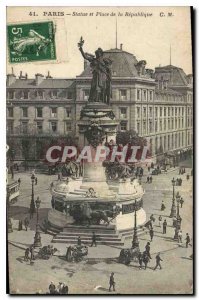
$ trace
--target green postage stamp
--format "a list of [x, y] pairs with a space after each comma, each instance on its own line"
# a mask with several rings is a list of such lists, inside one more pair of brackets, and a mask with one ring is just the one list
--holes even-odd
[[52, 60], [56, 60], [55, 34], [54, 26], [52, 21], [47, 22], [43, 22], [22, 24], [12, 25], [8, 25], [7, 28], [8, 37], [7, 38], [9, 57], [10, 63], [16, 63], [36, 61]]

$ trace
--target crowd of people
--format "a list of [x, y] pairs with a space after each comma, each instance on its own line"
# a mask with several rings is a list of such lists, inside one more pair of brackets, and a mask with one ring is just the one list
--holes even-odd
[[69, 293], [69, 289], [68, 287], [65, 283], [59, 282], [58, 286], [56, 287], [53, 281], [52, 281], [49, 286], [49, 293], [46, 294], [59, 294], [64, 295]]

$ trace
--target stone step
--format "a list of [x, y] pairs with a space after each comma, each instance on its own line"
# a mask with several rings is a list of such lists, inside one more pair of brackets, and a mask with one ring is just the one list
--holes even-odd
[[[64, 239], [56, 238], [57, 237], [53, 238], [52, 242], [55, 243], [63, 243], [73, 245], [77, 245], [77, 239], [69, 238], [71, 239]], [[124, 246], [124, 242], [122, 240], [118, 241], [106, 240], [102, 241], [97, 241], [97, 244], [100, 245], [111, 245], [120, 246]], [[88, 244], [86, 245], [90, 244], [89, 245], [91, 244], [91, 240], [90, 240], [83, 239], [81, 240], [83, 244]]]
[[[92, 232], [60, 232], [59, 235], [62, 236], [79, 236], [92, 237]], [[116, 233], [102, 233], [96, 232], [96, 236], [109, 238], [110, 236], [110, 238], [112, 237], [116, 237], [119, 235]]]
[[[114, 237], [97, 236], [96, 239], [98, 241], [121, 241], [121, 237], [116, 236]], [[72, 239], [76, 240], [76, 243], [79, 236], [78, 234], [77, 236], [71, 235], [73, 236], [69, 235], [64, 235], [64, 236], [59, 234], [55, 236], [55, 239], [66, 239], [64, 240]], [[92, 236], [85, 236], [81, 235], [81, 240], [92, 241]]]

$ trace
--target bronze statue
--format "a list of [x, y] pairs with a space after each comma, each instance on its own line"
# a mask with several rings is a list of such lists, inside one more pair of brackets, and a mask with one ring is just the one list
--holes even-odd
[[84, 41], [82, 37], [81, 36], [78, 46], [83, 58], [89, 61], [92, 71], [93, 76], [92, 79], [90, 92], [88, 101], [91, 102], [100, 102], [108, 104], [110, 103], [110, 99], [112, 95], [111, 90], [111, 66], [112, 62], [109, 58], [105, 58], [103, 50], [99, 47], [95, 52], [95, 56], [91, 54], [87, 53], [84, 52], [82, 46], [83, 48]]

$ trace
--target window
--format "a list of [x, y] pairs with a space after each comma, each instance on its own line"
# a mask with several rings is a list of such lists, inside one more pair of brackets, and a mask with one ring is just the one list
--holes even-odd
[[155, 121], [155, 132], [159, 131], [158, 130], [158, 124], [156, 119]]
[[22, 110], [22, 117], [23, 117], [27, 118], [28, 116], [28, 108], [27, 107], [23, 107]]
[[166, 136], [164, 136], [164, 152], [166, 149]]
[[29, 91], [23, 90], [25, 91], [21, 91], [21, 93], [20, 98], [23, 99], [28, 99], [29, 97]]
[[127, 109], [125, 108], [120, 108], [120, 118], [127, 118]]
[[171, 123], [172, 121], [171, 129], [174, 129], [174, 120], [172, 118], [172, 120]]
[[37, 132], [40, 133], [42, 132], [43, 127], [43, 123], [42, 122], [38, 122], [36, 123], [37, 127]]
[[127, 122], [122, 121], [120, 124], [120, 127], [121, 131], [126, 131], [127, 129]]
[[159, 108], [155, 107], [155, 117], [159, 116], [158, 115], [158, 109]]
[[162, 117], [162, 107], [160, 107], [160, 117]]
[[83, 91], [83, 96], [84, 100], [88, 100], [89, 98], [89, 89], [88, 91], [87, 89]]
[[138, 89], [137, 92], [137, 100], [141, 100], [141, 90]]
[[37, 91], [36, 96], [38, 97], [36, 98], [43, 99], [43, 95], [44, 95], [43, 91], [39, 91], [41, 90]]
[[178, 126], [177, 122], [177, 119], [175, 119], [175, 128], [176, 130]]
[[152, 117], [152, 107], [149, 107], [149, 117]]
[[51, 110], [51, 117], [53, 118], [57, 118], [57, 107], [52, 107]]
[[56, 132], [57, 130], [57, 122], [51, 122], [51, 128], [52, 132]]
[[137, 122], [137, 133], [140, 134], [140, 122]]
[[10, 120], [8, 121], [7, 122], [7, 130], [9, 134], [12, 134], [14, 130], [14, 121]]
[[170, 148], [170, 135], [168, 135], [168, 151]]
[[73, 95], [74, 94], [70, 91], [67, 92], [67, 97], [68, 99], [72, 99]]
[[162, 131], [162, 120], [160, 120], [160, 131]]
[[152, 121], [150, 119], [149, 124], [149, 133], [152, 133], [153, 131], [152, 125]]
[[164, 116], [166, 116], [166, 107], [164, 107]]
[[168, 119], [168, 130], [170, 130], [170, 119]]
[[166, 131], [166, 120], [164, 120], [164, 131]]
[[149, 91], [149, 100], [152, 101], [153, 99], [153, 91]]
[[8, 110], [8, 117], [12, 117], [11, 118], [14, 116], [13, 111], [13, 107], [9, 107]]
[[127, 98], [127, 90], [122, 89], [121, 91], [120, 89], [120, 94], [121, 100], [126, 100]]
[[42, 109], [43, 108], [40, 107], [36, 108], [36, 117], [38, 118], [42, 118], [43, 116]]
[[21, 126], [22, 133], [26, 134], [27, 132], [28, 134], [28, 122], [23, 122], [22, 121]]
[[174, 108], [172, 106], [172, 116], [174, 116]]
[[69, 118], [71, 117], [71, 110], [72, 109], [68, 108], [66, 110], [66, 117]]
[[146, 107], [143, 107], [143, 118], [146, 118]]
[[14, 99], [14, 91], [8, 91], [8, 99]]
[[147, 94], [146, 90], [143, 90], [143, 100], [146, 101], [147, 99]]
[[143, 133], [145, 136], [146, 132], [146, 121], [144, 121], [143, 124]]
[[137, 107], [137, 117], [140, 118], [140, 107]]
[[65, 128], [66, 130], [65, 131], [67, 132], [72, 131], [72, 123], [70, 122], [66, 122], [65, 124]]
[[53, 90], [51, 93], [51, 97], [53, 98], [57, 98], [58, 96], [58, 91], [57, 90]]
[[184, 107], [182, 107], [182, 117], [184, 114]]
[[177, 116], [177, 108], [175, 108], [175, 116]]
[[168, 107], [168, 116], [170, 116], [170, 107]]

